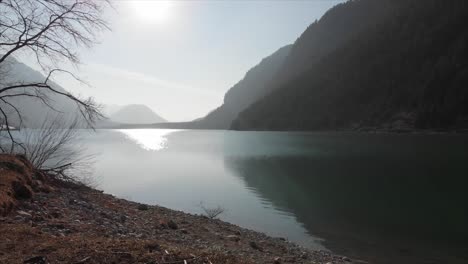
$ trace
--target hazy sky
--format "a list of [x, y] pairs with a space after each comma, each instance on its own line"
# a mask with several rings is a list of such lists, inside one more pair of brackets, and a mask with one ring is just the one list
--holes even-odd
[[105, 32], [100, 39], [101, 43], [90, 50], [81, 51], [83, 64], [77, 72], [82, 77], [91, 84], [92, 88], [83, 87], [65, 78], [55, 79], [63, 86], [70, 91], [93, 96], [99, 101], [106, 104], [129, 104], [138, 103], [145, 104], [169, 121], [184, 121], [201, 117], [222, 103], [224, 94], [228, 89], [241, 79], [250, 68], [281, 47], [294, 42], [307, 27], [311, 23], [322, 16], [324, 12], [341, 1], [323, 0], [293, 1], [197, 1], [120, 0], [116, 3], [115, 10], [109, 10], [107, 15], [112, 28], [112, 32]]

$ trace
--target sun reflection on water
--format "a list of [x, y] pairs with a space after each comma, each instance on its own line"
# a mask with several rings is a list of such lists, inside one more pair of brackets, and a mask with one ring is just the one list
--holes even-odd
[[126, 137], [135, 142], [144, 149], [151, 151], [156, 151], [164, 149], [167, 140], [167, 136], [172, 133], [179, 131], [172, 129], [120, 129], [119, 132], [124, 134]]

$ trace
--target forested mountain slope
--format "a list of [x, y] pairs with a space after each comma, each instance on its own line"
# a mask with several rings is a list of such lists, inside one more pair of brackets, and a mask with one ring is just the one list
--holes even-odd
[[246, 74], [245, 78], [232, 87], [226, 94], [223, 105], [209, 113], [205, 118], [193, 123], [196, 128], [207, 128], [224, 129], [229, 128], [232, 122], [240, 112], [244, 110], [253, 103], [268, 95], [282, 84], [292, 79], [309, 68], [352, 38], [360, 32], [375, 24], [379, 20], [389, 14], [393, 6], [390, 0], [364, 0], [360, 1], [351, 1], [344, 4], [339, 4], [326, 13], [320, 20], [312, 23], [298, 39], [295, 44], [284, 47], [263, 60]]
[[354, 38], [363, 31], [375, 26], [388, 16], [395, 7], [392, 0], [355, 0], [339, 4], [327, 11], [320, 19], [311, 24], [295, 42], [283, 66], [270, 83], [272, 88], [290, 80], [309, 69], [315, 64], [334, 51], [338, 48], [346, 44], [349, 40]]
[[[389, 1], [391, 7], [388, 14], [375, 21], [371, 21], [373, 25], [352, 35], [350, 39], [329, 54], [310, 64], [310, 68], [282, 84], [272, 93], [252, 105], [240, 114], [232, 125], [232, 129], [253, 130], [308, 130], [373, 128], [395, 130], [420, 129], [445, 129], [464, 128], [468, 126], [468, 29], [465, 24], [468, 13], [468, 2], [461, 0], [446, 1], [434, 0], [409, 0], [407, 1]], [[364, 13], [377, 1], [357, 0], [343, 4], [327, 13], [326, 17], [331, 21], [341, 21], [342, 15], [351, 12]], [[294, 45], [291, 55], [301, 47], [306, 50], [315, 48], [300, 38]], [[294, 71], [294, 64], [285, 67], [283, 72]], [[359, 8], [350, 8], [360, 2]]]
[[225, 95], [223, 105], [212, 111], [205, 117], [199, 120], [193, 122], [193, 125], [200, 128], [219, 129], [228, 129], [238, 113], [245, 109], [252, 103], [266, 95], [269, 91], [269, 82], [281, 67], [286, 57], [289, 53], [291, 45], [289, 45], [281, 48], [269, 56], [263, 59], [259, 64], [255, 66], [246, 73], [245, 77], [232, 87], [228, 91]]

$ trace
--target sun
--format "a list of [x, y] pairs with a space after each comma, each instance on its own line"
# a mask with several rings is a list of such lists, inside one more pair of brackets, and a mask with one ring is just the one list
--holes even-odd
[[166, 0], [132, 0], [128, 2], [133, 10], [136, 17], [147, 22], [158, 23], [165, 23], [171, 18], [174, 1]]

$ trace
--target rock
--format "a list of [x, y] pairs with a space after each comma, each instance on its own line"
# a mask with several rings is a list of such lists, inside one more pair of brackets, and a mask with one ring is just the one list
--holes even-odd
[[138, 205], [137, 209], [142, 211], [146, 211], [150, 209], [149, 208], [148, 205], [144, 204], [139, 204], [141, 205]]
[[40, 256], [35, 256], [37, 257], [33, 257], [28, 259], [23, 262], [25, 264], [46, 264], [50, 263], [48, 262], [46, 257]]
[[84, 258], [80, 260], [77, 262], [75, 263], [78, 264], [85, 263], [89, 261], [91, 258], [92, 257], [88, 257]]
[[41, 232], [46, 233], [50, 233], [51, 231], [51, 229], [49, 228], [43, 228], [42, 227]]
[[249, 243], [250, 247], [252, 247], [253, 249], [260, 250], [261, 252], [261, 247], [255, 242], [254, 241], [250, 241]]
[[121, 223], [125, 223], [127, 219], [128, 218], [124, 215], [121, 215], [119, 219]]
[[347, 262], [351, 262], [351, 259], [345, 256], [341, 258], [342, 260]]
[[236, 242], [240, 241], [240, 237], [235, 235], [228, 235], [226, 238], [229, 240]]
[[32, 218], [32, 215], [24, 211], [17, 211], [17, 214], [25, 218]]
[[168, 227], [174, 230], [178, 229], [178, 225], [172, 220], [169, 220], [167, 224]]

